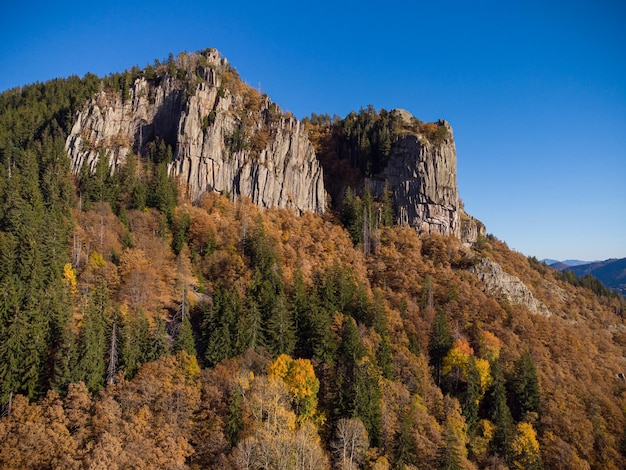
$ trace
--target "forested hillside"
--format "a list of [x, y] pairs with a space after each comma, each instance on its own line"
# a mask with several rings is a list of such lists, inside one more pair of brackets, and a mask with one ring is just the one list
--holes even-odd
[[[158, 81], [173, 66], [157, 62], [152, 66], [102, 78], [89, 75], [27, 86], [0, 94], [0, 453], [0, 468], [266, 468], [617, 469], [626, 467], [626, 385], [624, 299], [575, 285], [533, 258], [525, 258], [491, 235], [468, 247], [452, 236], [419, 237], [413, 228], [394, 226], [392, 213], [375, 222], [372, 212], [386, 213], [388, 201], [350, 193], [338, 213], [298, 215], [289, 209], [261, 209], [245, 199], [233, 201], [226, 194], [208, 193], [193, 206], [165, 169], [173, 149], [157, 136], [140, 155], [131, 155], [120, 171], [111, 172], [104, 157], [93, 170], [72, 176], [64, 145], [76, 112], [100, 88], [124, 95], [130, 79], [142, 75]], [[313, 117], [307, 125], [325, 165], [357, 167], [364, 175], [383, 164], [389, 123], [370, 124], [387, 114], [364, 111], [330, 125], [330, 119]], [[506, 272], [519, 278], [552, 315], [534, 314], [505, 295], [488, 294], [472, 268], [484, 256], [498, 263]], [[358, 144], [327, 138], [361, 119], [380, 149], [365, 154]], [[429, 127], [434, 143], [442, 127]], [[338, 152], [322, 151], [325, 141]]]

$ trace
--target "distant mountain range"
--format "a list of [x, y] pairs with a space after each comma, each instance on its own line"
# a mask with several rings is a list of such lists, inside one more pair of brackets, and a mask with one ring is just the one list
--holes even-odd
[[554, 268], [561, 270], [567, 267], [571, 267], [575, 266], [591, 264], [594, 263], [599, 262], [599, 260], [594, 261], [572, 260], [566, 260], [562, 261], [551, 259], [545, 259], [541, 261]]
[[626, 258], [620, 259], [610, 259], [602, 261], [587, 262], [576, 260], [568, 260], [562, 261], [546, 259], [543, 261], [551, 267], [560, 271], [570, 271], [574, 273], [579, 277], [590, 275], [595, 277], [608, 287], [623, 295], [626, 295]]

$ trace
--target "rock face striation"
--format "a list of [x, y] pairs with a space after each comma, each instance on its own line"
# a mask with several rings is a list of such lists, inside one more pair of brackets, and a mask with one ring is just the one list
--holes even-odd
[[[452, 128], [448, 122], [442, 120], [437, 123], [440, 129], [439, 135], [445, 137], [433, 141], [426, 136], [416, 132], [404, 132], [392, 145], [388, 162], [383, 172], [369, 182], [375, 194], [381, 195], [385, 181], [392, 191], [397, 220], [399, 224], [413, 227], [422, 234], [436, 233], [448, 236], [454, 236], [469, 244], [475, 242], [480, 236], [485, 234], [483, 224], [465, 213], [459, 201], [456, 173], [456, 151]], [[416, 119], [405, 110], [392, 110], [407, 126]]]
[[458, 192], [456, 178], [456, 151], [451, 128], [447, 122], [441, 122], [447, 129], [449, 137], [443, 142], [437, 145], [417, 134], [408, 132], [392, 145], [389, 161], [382, 175], [392, 189], [395, 203], [398, 223], [416, 228], [419, 232], [429, 234], [433, 232], [460, 237]]
[[288, 207], [299, 211], [325, 212], [326, 194], [323, 184], [323, 172], [307, 135], [300, 122], [282, 111], [264, 95], [242, 83], [234, 70], [214, 49], [195, 54], [181, 54], [174, 63], [162, 66], [165, 70], [160, 76], [149, 78], [142, 76], [135, 79], [126, 98], [115, 92], [102, 91], [79, 113], [65, 146], [71, 158], [73, 172], [78, 173], [85, 164], [93, 171], [100, 155], [107, 155], [112, 169], [123, 166], [130, 151], [146, 155], [151, 143], [164, 140], [172, 149], [173, 157], [168, 169], [185, 187], [192, 202], [198, 201], [206, 191], [215, 191], [228, 194], [232, 197], [245, 196], [261, 207]]
[[[303, 123], [284, 112], [267, 97], [242, 82], [236, 72], [217, 51], [209, 49], [199, 53], [183, 54], [149, 71], [136, 73], [122, 92], [103, 89], [78, 114], [66, 144], [75, 175], [86, 169], [94, 173], [98, 159], [107, 156], [112, 172], [124, 165], [130, 152], [146, 157], [164, 143], [172, 150], [168, 160], [168, 174], [175, 176], [193, 202], [198, 202], [206, 192], [214, 191], [227, 194], [232, 198], [247, 197], [260, 207], [284, 207], [302, 211], [325, 212], [327, 201], [323, 171]], [[475, 242], [485, 229], [480, 222], [465, 214], [459, 202], [456, 178], [456, 150], [451, 126], [444, 120], [429, 125], [437, 130], [437, 138], [413, 130], [418, 121], [406, 110], [393, 110], [394, 117], [402, 130], [392, 142], [385, 170], [369, 179], [373, 195], [381, 196], [386, 182], [392, 192], [398, 224], [411, 226], [423, 234], [437, 233], [457, 237], [469, 244]]]

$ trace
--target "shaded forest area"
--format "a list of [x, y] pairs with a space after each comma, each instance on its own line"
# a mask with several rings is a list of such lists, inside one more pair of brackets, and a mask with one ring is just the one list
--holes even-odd
[[[615, 468], [625, 468], [626, 383], [617, 376], [624, 370], [625, 330], [622, 299], [575, 285], [490, 236], [469, 249], [455, 239], [435, 235], [420, 239], [414, 231], [388, 223], [370, 227], [363, 239], [355, 227], [364, 224], [343, 214], [297, 214], [284, 210], [262, 210], [244, 200], [236, 203], [221, 195], [207, 194], [197, 207], [186, 202], [165, 169], [173, 149], [157, 137], [144, 155], [132, 156], [120, 171], [112, 174], [104, 157], [93, 171], [71, 176], [64, 144], [75, 112], [101, 87], [122, 94], [131, 77], [147, 73], [153, 80], [177, 70], [169, 62], [102, 79], [89, 75], [27, 86], [0, 94], [0, 407], [0, 468], [466, 468]], [[554, 314], [548, 319], [486, 292], [467, 268], [486, 255], [519, 277]], [[380, 163], [359, 154], [365, 175]], [[356, 195], [353, 204], [382, 204]]]

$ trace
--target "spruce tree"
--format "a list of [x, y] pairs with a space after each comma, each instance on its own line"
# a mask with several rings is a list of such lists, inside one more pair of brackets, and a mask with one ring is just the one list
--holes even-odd
[[188, 316], [184, 316], [181, 323], [174, 343], [174, 347], [173, 352], [176, 353], [180, 351], [185, 351], [189, 354], [195, 356], [197, 355], [196, 350], [192, 327], [190, 322]]
[[416, 464], [416, 449], [414, 431], [415, 415], [413, 406], [409, 405], [401, 412], [399, 430], [395, 442], [394, 448], [395, 468], [405, 468], [408, 466]]
[[279, 292], [276, 296], [271, 306], [264, 330], [264, 344], [272, 356], [276, 357], [282, 354], [292, 355], [296, 342], [295, 329], [290, 311], [287, 307], [284, 293]]
[[441, 380], [441, 369], [444, 357], [447, 355], [452, 345], [452, 340], [446, 319], [442, 310], [438, 309], [433, 325], [430, 336], [429, 347], [430, 363], [433, 368], [433, 372], [436, 383], [440, 386]]
[[509, 402], [512, 415], [517, 422], [522, 419], [527, 412], [539, 413], [541, 409], [541, 401], [539, 381], [535, 365], [529, 352], [525, 351], [515, 363], [513, 371], [507, 383], [507, 387], [509, 392]]
[[476, 358], [472, 355], [469, 360], [467, 384], [464, 400], [462, 405], [463, 413], [467, 426], [467, 432], [470, 437], [474, 436], [479, 417], [479, 402], [481, 390], [480, 389], [480, 375], [476, 365]]
[[510, 446], [514, 435], [515, 429], [514, 423], [507, 402], [505, 378], [498, 361], [491, 364], [493, 378], [493, 382], [489, 399], [490, 408], [489, 413], [491, 420], [496, 427], [493, 439], [491, 443], [492, 450], [503, 457], [508, 463], [510, 459]]
[[104, 386], [107, 364], [109, 325], [109, 296], [107, 288], [103, 280], [100, 280], [90, 294], [83, 320], [83, 326], [81, 330], [79, 347], [80, 355], [78, 366], [80, 378], [91, 392], [96, 392]]

